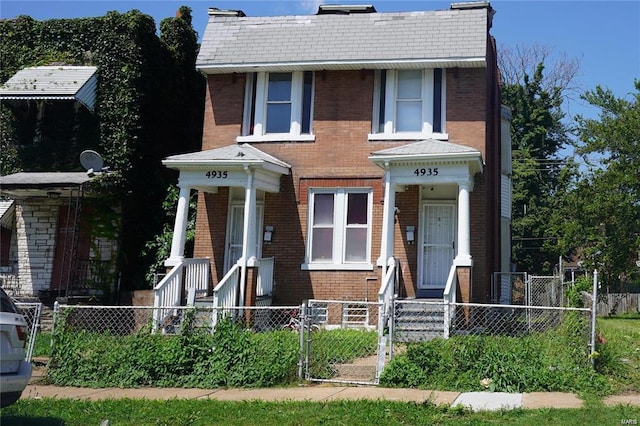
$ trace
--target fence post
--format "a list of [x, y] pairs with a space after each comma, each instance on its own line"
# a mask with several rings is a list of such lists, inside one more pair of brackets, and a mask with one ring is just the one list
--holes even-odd
[[594, 270], [593, 281], [592, 304], [591, 313], [592, 317], [591, 318], [591, 343], [590, 341], [591, 350], [590, 355], [592, 366], [596, 363], [593, 355], [595, 351], [595, 345], [596, 323], [597, 298], [598, 278], [598, 270]]
[[378, 326], [378, 358], [376, 370], [375, 380], [375, 384], [379, 383], [380, 376], [385, 364], [386, 352], [387, 341], [385, 340], [389, 337], [385, 335], [384, 330], [384, 320], [383, 320], [385, 308], [385, 303], [381, 303], [383, 304], [378, 304], [378, 319], [379, 317]]
[[52, 349], [54, 344], [55, 329], [56, 329], [58, 315], [59, 313], [59, 303], [56, 299], [56, 301], [54, 301], [53, 310], [53, 318], [51, 334], [50, 341], [50, 349]]
[[305, 376], [308, 375], [308, 357], [307, 359], [308, 350], [306, 350], [304, 335], [305, 335], [305, 327], [306, 311], [307, 307], [304, 301], [299, 310], [300, 314], [300, 324], [299, 337], [300, 349], [298, 365], [298, 376], [300, 379], [304, 379], [303, 374], [303, 365], [306, 365]]
[[447, 340], [450, 336], [451, 318], [451, 305], [449, 301], [450, 300], [445, 300], [444, 303], [444, 323], [443, 338]]

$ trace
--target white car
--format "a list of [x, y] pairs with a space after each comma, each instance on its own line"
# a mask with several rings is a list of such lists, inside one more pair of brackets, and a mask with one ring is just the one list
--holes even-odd
[[28, 325], [24, 317], [20, 314], [11, 298], [0, 287], [0, 407], [4, 407], [17, 401], [30, 380], [32, 369], [31, 363], [25, 360], [25, 348], [28, 336]]

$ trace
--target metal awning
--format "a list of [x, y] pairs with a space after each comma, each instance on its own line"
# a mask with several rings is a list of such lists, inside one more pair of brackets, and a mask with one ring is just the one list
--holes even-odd
[[3, 228], [12, 229], [13, 227], [13, 220], [15, 212], [15, 205], [13, 200], [9, 199], [5, 200], [0, 200], [0, 224]]
[[87, 107], [90, 111], [94, 111], [96, 99], [97, 75], [96, 77], [97, 68], [92, 66], [41, 66], [25, 68], [15, 74], [0, 87], [0, 99], [7, 100], [69, 100], [76, 101]]

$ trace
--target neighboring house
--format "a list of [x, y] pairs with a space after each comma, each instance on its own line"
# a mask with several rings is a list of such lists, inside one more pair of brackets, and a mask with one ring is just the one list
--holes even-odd
[[[37, 296], [46, 302], [58, 296], [95, 296], [110, 290], [114, 286], [113, 267], [117, 245], [115, 238], [98, 237], [91, 227], [95, 216], [91, 200], [96, 194], [89, 190], [90, 175], [86, 172], [22, 172], [0, 177], [0, 221], [1, 227], [0, 285], [15, 296]], [[49, 66], [28, 68], [19, 71], [0, 88], [0, 99], [11, 104], [12, 109], [18, 114], [36, 105], [38, 110], [33, 136], [35, 145], [49, 143], [47, 134], [40, 131], [47, 110], [69, 111], [68, 121], [75, 123], [81, 107], [93, 112], [95, 103], [96, 67]], [[66, 143], [80, 145], [83, 141], [74, 133], [73, 140]], [[75, 159], [79, 167], [81, 160]]]
[[86, 189], [90, 178], [85, 172], [68, 172], [26, 173], [22, 172], [1, 177], [0, 194], [5, 197], [10, 197], [10, 201], [4, 201], [11, 206], [3, 212], [2, 221], [4, 233], [2, 243], [3, 254], [0, 275], [3, 288], [17, 296], [39, 296], [45, 301], [57, 297], [100, 295], [115, 283], [111, 279], [117, 245], [115, 240], [94, 235], [91, 228], [91, 218], [95, 216], [91, 206], [91, 193]]
[[490, 33], [494, 11], [488, 2], [452, 4], [449, 10], [418, 12], [377, 13], [372, 6], [321, 6], [315, 16], [246, 17], [243, 12], [211, 9], [196, 65], [207, 77], [202, 151], [168, 157], [162, 164], [179, 171], [180, 195], [169, 267], [183, 263], [189, 191], [199, 191], [194, 257], [210, 259], [213, 286], [218, 286], [236, 269], [240, 304], [253, 304], [263, 265], [273, 267], [273, 304], [299, 304], [304, 298], [375, 301], [389, 269], [399, 266], [395, 291], [402, 298], [442, 298], [447, 285], [453, 285], [458, 301], [481, 302], [499, 299], [500, 285], [491, 286], [493, 273], [510, 271], [510, 183], [511, 161], [508, 110], [501, 110], [495, 42]]

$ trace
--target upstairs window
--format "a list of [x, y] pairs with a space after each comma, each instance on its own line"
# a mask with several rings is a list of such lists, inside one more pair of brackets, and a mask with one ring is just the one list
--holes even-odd
[[274, 73], [260, 72], [248, 74], [245, 96], [245, 103], [243, 125], [243, 135], [237, 140], [250, 142], [259, 141], [313, 140], [312, 131], [313, 72]]
[[340, 188], [336, 189], [314, 189], [309, 192], [309, 227], [307, 251], [307, 263], [303, 265], [303, 269], [368, 269], [372, 268], [370, 261], [372, 194], [371, 189], [365, 188]]
[[408, 70], [380, 70], [376, 72], [375, 86], [373, 127], [372, 132], [369, 136], [369, 140], [400, 139], [416, 139], [433, 138], [446, 139], [448, 135], [444, 134], [445, 110], [443, 69], [410, 69]]

